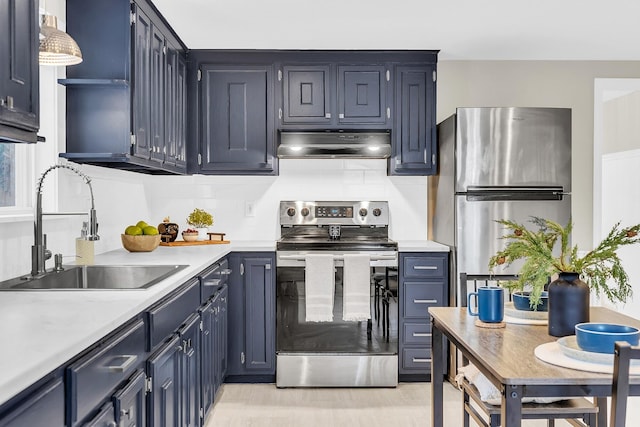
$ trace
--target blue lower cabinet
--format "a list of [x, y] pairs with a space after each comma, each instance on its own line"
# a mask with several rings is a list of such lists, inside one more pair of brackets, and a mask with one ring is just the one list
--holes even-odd
[[49, 426], [47, 427], [65, 426], [64, 393], [64, 383], [62, 378], [57, 378], [48, 382], [28, 396], [5, 413], [0, 415], [0, 427]]
[[162, 346], [159, 350], [147, 360], [147, 374], [151, 383], [150, 392], [148, 399], [148, 425], [155, 427], [172, 427], [180, 425], [180, 403], [179, 394], [180, 386], [179, 382], [180, 378], [180, 360], [182, 356], [182, 349], [180, 337], [176, 334]]
[[112, 399], [115, 413], [115, 420], [117, 425], [123, 427], [146, 427], [146, 378], [145, 373], [139, 369], [122, 389], [115, 393]]
[[201, 389], [201, 406], [206, 415], [214, 401], [214, 365], [213, 356], [214, 346], [213, 315], [214, 313], [213, 304], [211, 301], [201, 307], [200, 312], [202, 326], [200, 334], [201, 336]]
[[93, 418], [83, 425], [83, 427], [115, 427], [119, 424], [116, 423], [113, 403], [110, 402], [101, 407], [101, 408], [97, 414]]
[[123, 384], [131, 377], [142, 364], [146, 357], [145, 346], [145, 326], [142, 320], [138, 319], [119, 331], [96, 348], [77, 360], [66, 368], [67, 406], [67, 424], [74, 427], [85, 420], [98, 408]]
[[181, 412], [181, 421], [179, 425], [182, 427], [198, 427], [200, 424], [200, 329], [200, 317], [197, 313], [189, 317], [186, 323], [178, 332], [181, 341], [182, 353], [180, 360], [180, 378]]
[[230, 258], [231, 275], [229, 288], [228, 305], [228, 381], [239, 382], [275, 382], [275, 255], [271, 252], [258, 253], [233, 253]]

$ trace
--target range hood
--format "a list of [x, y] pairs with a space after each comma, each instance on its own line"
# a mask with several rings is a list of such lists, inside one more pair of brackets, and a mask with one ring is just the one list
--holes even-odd
[[390, 131], [298, 131], [280, 131], [279, 136], [279, 144], [277, 150], [277, 158], [294, 158], [298, 159], [307, 158], [364, 158], [379, 159], [388, 158], [391, 154], [391, 136]]

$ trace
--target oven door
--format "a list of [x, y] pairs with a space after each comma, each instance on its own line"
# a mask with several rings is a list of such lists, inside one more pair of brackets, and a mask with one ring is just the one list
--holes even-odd
[[[296, 252], [282, 251], [277, 253], [276, 318], [277, 387], [320, 386], [338, 387], [343, 386], [397, 386], [398, 320], [397, 275], [386, 275], [387, 269], [397, 269], [398, 259], [396, 251], [367, 252], [370, 257], [370, 283], [371, 321], [352, 322], [342, 320], [343, 276], [343, 253], [322, 251], [323, 255], [331, 252], [335, 260], [335, 284], [333, 322], [306, 322], [305, 317], [305, 255], [313, 252]], [[390, 277], [389, 283], [385, 283], [385, 277]]]

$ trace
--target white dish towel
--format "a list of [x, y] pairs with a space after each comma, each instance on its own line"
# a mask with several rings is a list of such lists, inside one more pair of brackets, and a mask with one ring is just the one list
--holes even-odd
[[333, 321], [333, 316], [335, 285], [334, 260], [333, 255], [325, 254], [307, 254], [305, 257], [305, 321], [310, 322], [329, 322]]
[[344, 260], [343, 283], [343, 321], [361, 321], [371, 319], [370, 267], [370, 257], [366, 254], [344, 254]]

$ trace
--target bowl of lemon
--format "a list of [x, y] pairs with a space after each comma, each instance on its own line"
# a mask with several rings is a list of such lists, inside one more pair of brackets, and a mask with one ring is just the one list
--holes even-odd
[[134, 225], [127, 226], [123, 235], [121, 233], [121, 240], [124, 248], [130, 252], [150, 252], [156, 249], [160, 245], [161, 237], [157, 228], [148, 224], [144, 221], [139, 221]]

